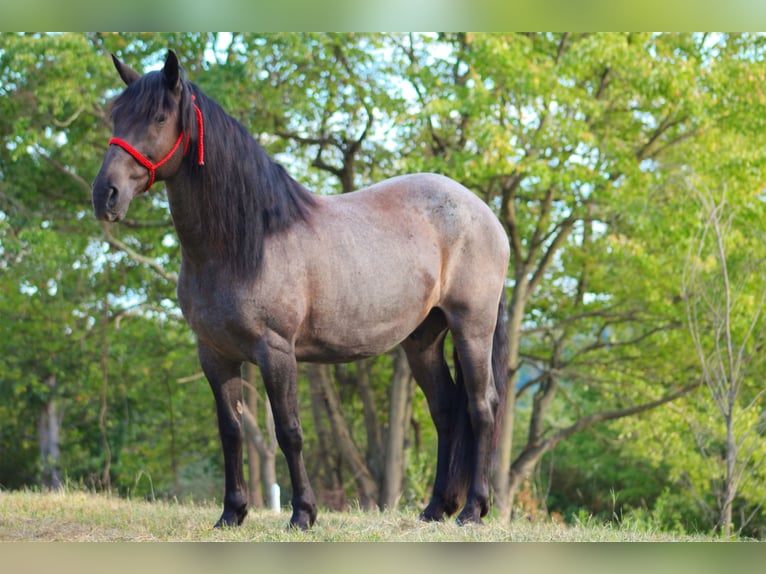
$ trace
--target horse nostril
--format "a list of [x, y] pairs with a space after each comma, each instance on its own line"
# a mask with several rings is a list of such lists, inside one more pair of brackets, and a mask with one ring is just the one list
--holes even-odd
[[118, 195], [118, 191], [116, 187], [110, 185], [107, 198], [107, 208], [112, 208], [116, 202]]

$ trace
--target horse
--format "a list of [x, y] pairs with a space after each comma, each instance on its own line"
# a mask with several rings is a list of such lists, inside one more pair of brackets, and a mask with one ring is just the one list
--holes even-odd
[[[113, 223], [123, 219], [132, 200], [163, 180], [181, 252], [176, 298], [188, 324], [196, 335], [198, 359], [214, 395], [224, 463], [223, 511], [215, 527], [240, 525], [248, 511], [242, 456], [242, 363], [249, 362], [258, 366], [272, 407], [277, 440], [288, 466], [292, 490], [290, 527], [307, 529], [317, 521], [317, 504], [302, 457], [303, 435], [297, 406], [297, 362], [339, 363], [377, 355], [402, 345], [416, 382], [423, 391], [437, 432], [437, 462], [431, 497], [419, 519], [434, 522], [453, 515], [463, 503], [457, 523], [481, 523], [490, 508], [488, 479], [507, 379], [507, 342], [504, 289], [510, 254], [507, 236], [492, 210], [467, 188], [443, 175], [422, 173], [398, 176], [347, 194], [323, 195], [310, 192], [267, 154], [246, 129], [184, 76], [175, 52], [169, 50], [162, 68], [142, 75], [113, 55], [111, 60], [126, 86], [110, 105], [113, 133], [91, 190], [95, 218]], [[455, 379], [445, 357], [445, 336], [452, 334]]]

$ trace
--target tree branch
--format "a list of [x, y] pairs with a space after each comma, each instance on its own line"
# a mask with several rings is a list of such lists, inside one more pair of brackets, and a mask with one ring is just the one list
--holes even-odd
[[[666, 132], [674, 126], [682, 124], [688, 120], [688, 116], [683, 116], [674, 120], [671, 112], [663, 119], [651, 135], [646, 143], [635, 152], [636, 160], [641, 161], [647, 158], [655, 157], [662, 150], [667, 149], [668, 145], [663, 146], [651, 154], [647, 153], [655, 142]], [[688, 132], [683, 135], [683, 139], [690, 136]]]
[[[176, 273], [166, 271], [156, 260], [138, 253], [123, 242], [113, 236], [110, 230], [110, 224], [102, 221], [100, 223], [105, 240], [114, 247], [125, 253], [136, 262], [147, 266], [169, 282], [173, 283], [177, 283], [178, 278]], [[47, 162], [61, 172], [74, 180], [88, 193], [88, 197], [92, 197], [92, 190], [90, 185], [85, 179], [69, 170], [66, 166], [44, 154], [43, 156]]]
[[561, 441], [578, 432], [597, 423], [626, 417], [641, 413], [663, 405], [686, 395], [701, 386], [702, 382], [695, 382], [659, 399], [631, 407], [598, 413], [581, 418], [571, 425], [558, 431], [539, 443], [527, 445], [511, 465], [510, 475], [525, 476], [537, 462], [541, 456], [558, 445]]
[[85, 109], [83, 105], [80, 105], [70, 117], [62, 121], [52, 118], [53, 124], [60, 128], [66, 128], [70, 126], [79, 116]]
[[533, 293], [542, 280], [544, 274], [550, 264], [553, 260], [555, 254], [571, 233], [577, 218], [571, 215], [558, 224], [559, 230], [553, 241], [540, 260], [534, 273], [529, 283], [528, 294]]
[[112, 235], [109, 229], [109, 223], [100, 221], [105, 240], [114, 247], [126, 253], [132, 259], [138, 263], [145, 265], [154, 271], [169, 282], [173, 283], [177, 283], [178, 277], [176, 273], [167, 271], [154, 259], [145, 256], [137, 252], [121, 241]]
[[557, 66], [560, 62], [563, 55], [568, 47], [568, 40], [571, 33], [567, 32], [562, 35], [561, 40], [558, 47], [557, 52], [555, 59], [555, 63]]

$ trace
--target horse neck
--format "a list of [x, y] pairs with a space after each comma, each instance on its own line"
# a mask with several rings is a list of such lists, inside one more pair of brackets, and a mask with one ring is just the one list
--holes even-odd
[[206, 241], [204, 228], [201, 224], [201, 219], [204, 215], [204, 208], [196, 191], [191, 178], [177, 176], [166, 182], [171, 215], [181, 248], [184, 260], [197, 266], [202, 266], [214, 258], [210, 244]]
[[[204, 101], [209, 114], [205, 119], [205, 152], [204, 165], [199, 165], [196, 153], [186, 157], [179, 172], [167, 182], [171, 211], [181, 244], [187, 258], [198, 259], [200, 264], [211, 263], [225, 266], [241, 275], [256, 273], [260, 265], [265, 240], [268, 235], [285, 230], [296, 221], [307, 219], [315, 202], [314, 197], [288, 175], [282, 167], [275, 163], [241, 125], [213, 103]], [[192, 140], [189, 148], [194, 149], [196, 141]]]

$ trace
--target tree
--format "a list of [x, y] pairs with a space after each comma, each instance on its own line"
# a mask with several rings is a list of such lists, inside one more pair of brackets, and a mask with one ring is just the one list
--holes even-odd
[[710, 429], [695, 432], [704, 457], [710, 459], [711, 481], [716, 491], [718, 517], [715, 526], [726, 538], [732, 534], [733, 510], [742, 480], [763, 461], [762, 442], [763, 423], [766, 416], [762, 403], [763, 389], [754, 388], [751, 382], [753, 375], [762, 365], [761, 352], [765, 342], [762, 316], [766, 299], [766, 287], [761, 280], [759, 271], [763, 264], [762, 241], [752, 245], [752, 237], [737, 231], [741, 224], [735, 221], [735, 214], [727, 201], [725, 190], [718, 197], [708, 190], [696, 188], [695, 193], [701, 206], [702, 226], [684, 271], [684, 284], [687, 295], [687, 316], [695, 350], [710, 399], [718, 413], [724, 430], [720, 450], [710, 444]]

